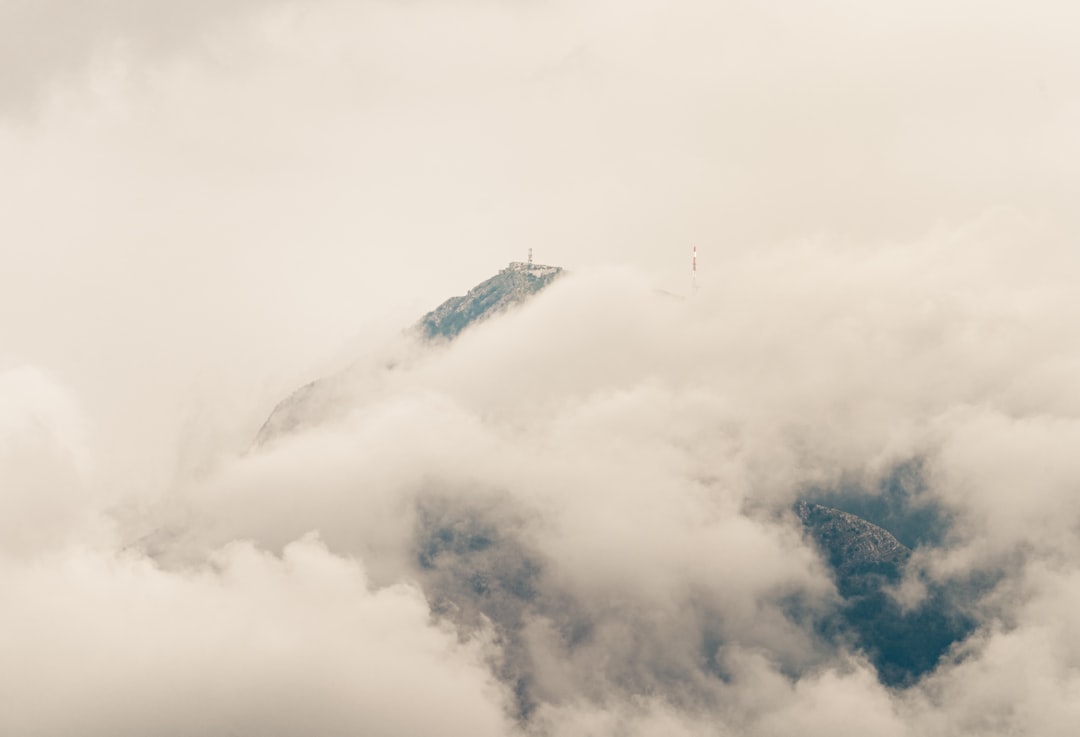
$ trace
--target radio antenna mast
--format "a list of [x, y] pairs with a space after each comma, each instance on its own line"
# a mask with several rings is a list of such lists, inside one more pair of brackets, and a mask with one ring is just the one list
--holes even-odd
[[697, 248], [695, 244], [692, 249], [691, 280], [692, 295], [696, 294], [698, 288], [696, 274], [697, 276]]

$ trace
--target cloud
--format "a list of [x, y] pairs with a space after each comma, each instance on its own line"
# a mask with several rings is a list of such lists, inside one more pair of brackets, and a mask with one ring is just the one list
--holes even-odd
[[231, 0], [227, 2], [208, 2], [201, 0], [180, 4], [131, 0], [94, 0], [78, 3], [56, 0], [28, 3], [17, 0], [6, 0], [0, 7], [1, 48], [0, 109], [9, 112], [38, 104], [58, 87], [76, 84], [96, 65], [106, 64], [126, 52], [142, 59], [149, 57], [165, 58], [205, 43], [207, 34], [223, 23], [275, 5], [274, 0]]
[[4, 487], [0, 502], [0, 554], [30, 555], [64, 542], [95, 538], [101, 524], [102, 500], [92, 496], [89, 480], [93, 472], [93, 459], [84, 418], [72, 394], [43, 372], [25, 366], [0, 373], [0, 477]]
[[[1070, 5], [905, 4], [903, 12], [842, 0], [749, 7], [728, 3], [292, 3], [0, 2], [0, 200], [5, 204], [0, 306], [0, 544], [2, 650], [22, 665], [0, 688], [3, 731], [51, 734], [525, 732], [540, 734], [816, 734], [857, 728], [879, 734], [1062, 734], [1075, 720], [1076, 481], [1077, 347], [1077, 56]], [[876, 488], [895, 466], [917, 458], [927, 498], [949, 514], [950, 532], [918, 553], [910, 586], [992, 580], [971, 604], [978, 631], [922, 682], [903, 692], [885, 689], [850, 642], [820, 631], [839, 603], [826, 569], [785, 510], [806, 489]], [[526, 306], [435, 350], [411, 345], [398, 331], [528, 249], [573, 273]], [[314, 409], [301, 431], [254, 449], [250, 443], [272, 406], [297, 385], [344, 368], [333, 418]], [[690, 242], [699, 244], [699, 292], [688, 298], [685, 257]]]
[[288, 545], [280, 559], [240, 542], [214, 553], [212, 567], [169, 574], [138, 555], [83, 551], [53, 557], [34, 569], [2, 564], [5, 592], [3, 648], [11, 664], [3, 680], [5, 730], [46, 735], [220, 734], [257, 732], [266, 735], [443, 733], [454, 734], [507, 734], [500, 692], [481, 662], [480, 642], [460, 643], [452, 632], [432, 624], [422, 592], [404, 585], [372, 590], [359, 563], [332, 555], [313, 535]]
[[[501, 603], [524, 619], [505, 635], [524, 653], [538, 720], [565, 719], [570, 734], [579, 720], [648, 725], [648, 714], [628, 705], [646, 694], [665, 693], [664, 709], [690, 720], [701, 710], [748, 734], [779, 734], [798, 721], [819, 724], [822, 733], [853, 717], [896, 735], [937, 719], [959, 719], [945, 707], [917, 708], [877, 686], [867, 665], [852, 666], [783, 608], [784, 596], [801, 596], [808, 612], [827, 613], [832, 595], [823, 570], [789, 524], [770, 514], [806, 487], [855, 478], [869, 482], [913, 455], [929, 459], [929, 494], [955, 515], [947, 548], [922, 553], [934, 575], [945, 577], [997, 569], [1016, 554], [1072, 561], [1067, 420], [1043, 418], [1044, 398], [1017, 390], [1013, 379], [1046, 360], [1072, 361], [1070, 347], [1025, 332], [1032, 310], [1053, 321], [1069, 290], [1050, 244], [1045, 264], [1013, 270], [967, 271], [963, 256], [986, 247], [987, 225], [867, 254], [820, 246], [774, 258], [751, 257], [732, 265], [742, 287], [689, 302], [655, 294], [640, 277], [620, 270], [572, 275], [517, 312], [476, 328], [453, 345], [393, 366], [375, 383], [360, 373], [362, 398], [347, 415], [256, 451], [198, 494], [221, 539], [246, 535], [278, 545], [310, 526], [323, 530], [334, 547], [370, 553], [381, 576], [414, 576], [465, 607], [470, 570], [496, 586], [515, 584], [467, 552], [469, 544], [490, 545], [507, 561], [518, 555], [535, 567], [530, 604]], [[1014, 620], [1026, 571], [1015, 568], [982, 610], [984, 630], [969, 647], [971, 661], [943, 665], [938, 680], [980, 661], [997, 623]], [[414, 557], [424, 535], [456, 532], [465, 548], [448, 543], [446, 568], [426, 573]], [[461, 515], [429, 530], [416, 511], [438, 497]], [[1038, 492], [1008, 503], [995, 495], [1010, 493], [1017, 472]], [[1032, 301], [1018, 306], [998, 301], [1016, 279]], [[748, 690], [764, 702], [759, 712], [739, 703]], [[1027, 344], [1020, 354], [984, 336]], [[1046, 471], [1023, 470], [1029, 458]], [[835, 280], [840, 268], [859, 278]], [[438, 576], [454, 570], [456, 584]]]

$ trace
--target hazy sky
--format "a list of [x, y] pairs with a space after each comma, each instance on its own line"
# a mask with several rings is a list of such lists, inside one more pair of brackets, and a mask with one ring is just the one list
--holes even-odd
[[[876, 735], [1069, 734], [1079, 720], [1080, 466], [1078, 283], [1080, 276], [1080, 5], [1066, 1], [804, 2], [194, 0], [0, 0], [0, 663], [0, 733], [49, 735], [238, 734], [629, 734], [839, 734], [856, 728]], [[954, 536], [919, 563], [931, 576], [1006, 570], [965, 657], [907, 693], [887, 692], [851, 653], [825, 653], [770, 607], [784, 590], [827, 602], [831, 589], [820, 564], [791, 526], [770, 516], [808, 484], [873, 478], [913, 456], [927, 459], [930, 494], [956, 514]], [[431, 492], [486, 510], [549, 565], [551, 590], [574, 599], [597, 633], [593, 647], [569, 653], [539, 619], [528, 634], [548, 701], [529, 728], [511, 723], [508, 694], [488, 666], [500, 643], [432, 618], [408, 548], [418, 508]], [[529, 250], [575, 273], [532, 305], [390, 375], [376, 369], [404, 327], [449, 296], [461, 293]], [[273, 403], [297, 386], [358, 358], [364, 412], [244, 456]], [[650, 678], [688, 666], [698, 610], [725, 621], [731, 683], [700, 682], [701, 700], [680, 705]], [[165, 519], [186, 531], [172, 570], [128, 545]], [[700, 293], [693, 302], [656, 297], [655, 289], [687, 294], [689, 246], [698, 245]]]

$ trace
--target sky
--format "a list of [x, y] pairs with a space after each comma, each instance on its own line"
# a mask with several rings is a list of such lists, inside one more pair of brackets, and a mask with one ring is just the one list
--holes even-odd
[[[746, 2], [209, 0], [0, 0], [0, 663], [0, 732], [48, 735], [208, 734], [741, 735], [834, 734], [858, 728], [880, 735], [1071, 734], [1080, 701], [1080, 632], [1072, 623], [1080, 593], [1078, 322], [1080, 151], [1080, 9], [1068, 2], [915, 1], [892, 7], [843, 0]], [[921, 575], [943, 582], [987, 572], [1002, 579], [978, 604], [978, 630], [955, 656], [910, 690], [887, 690], [856, 651], [824, 644], [785, 618], [777, 601], [795, 593], [824, 612], [837, 597], [823, 565], [783, 511], [810, 486], [874, 483], [913, 457], [925, 464], [927, 497], [949, 511], [954, 525], [940, 546], [914, 552]], [[525, 723], [496, 664], [525, 662], [489, 621], [440, 615], [439, 595], [454, 584], [416, 567], [415, 545], [431, 515], [498, 531], [498, 561], [540, 561], [537, 607], [516, 616], [539, 704]], [[436, 351], [409, 344], [400, 331], [446, 298], [465, 291], [533, 248], [536, 260], [571, 271], [536, 300]], [[349, 367], [350, 411], [261, 448], [251, 442], [277, 402], [301, 384]], [[707, 655], [726, 678], [702, 670], [696, 637], [708, 630], [723, 644]], [[591, 632], [584, 645], [566, 637], [559, 611]], [[689, 252], [698, 246], [698, 289], [690, 295]]]

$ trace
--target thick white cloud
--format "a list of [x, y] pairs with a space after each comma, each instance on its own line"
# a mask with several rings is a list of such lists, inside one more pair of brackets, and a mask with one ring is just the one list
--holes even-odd
[[504, 735], [510, 729], [503, 716], [503, 695], [483, 665], [479, 643], [460, 643], [454, 633], [432, 624], [422, 593], [404, 585], [372, 591], [359, 563], [334, 556], [314, 537], [307, 537], [286, 547], [280, 560], [245, 543], [235, 543], [214, 554], [210, 568], [168, 574], [137, 554], [79, 551], [57, 555], [30, 568], [0, 562], [5, 587], [0, 646], [5, 655], [2, 720], [6, 732], [43, 735], [246, 734], [285, 735], [417, 734]]
[[143, 2], [136, 0], [90, 0], [75, 3], [64, 0], [3, 0], [0, 7], [0, 112], [24, 112], [61, 87], [85, 82], [88, 67], [108, 62], [120, 52], [154, 59], [188, 51], [205, 43], [209, 34], [225, 23], [247, 15], [250, 11], [275, 7], [275, 0], [195, 0], [183, 3]]
[[[760, 4], [629, 2], [0, 2], [0, 336], [0, 649], [10, 663], [0, 694], [0, 731], [56, 734], [509, 732], [505, 698], [485, 669], [508, 644], [465, 642], [431, 621], [415, 546], [424, 506], [438, 499], [500, 532], [541, 569], [539, 586], [592, 634], [571, 647], [555, 602], [520, 624], [541, 700], [529, 729], [546, 734], [822, 734], [857, 729], [883, 735], [1062, 734], [1075, 722], [1077, 558], [1077, 319], [1080, 59], [1073, 3], [910, 2], [893, 9], [846, 0]], [[924, 457], [929, 495], [955, 516], [943, 549], [916, 558], [933, 577], [1004, 570], [1000, 587], [980, 605], [981, 629], [959, 658], [904, 695], [882, 689], [866, 664], [824, 645], [781, 613], [785, 595], [826, 610], [834, 596], [821, 565], [779, 511], [807, 486], [874, 481], [898, 461]], [[577, 272], [531, 305], [428, 355], [401, 346], [396, 331], [528, 249]], [[355, 358], [352, 414], [245, 454], [259, 425], [280, 395]], [[687, 292], [686, 249], [698, 243], [701, 291], [690, 301], [653, 291]]]
[[70, 393], [43, 372], [27, 367], [0, 372], [0, 532], [0, 554], [26, 555], [49, 549], [58, 544], [96, 538], [107, 527], [100, 516], [103, 501], [92, 496], [93, 455], [83, 414]]

